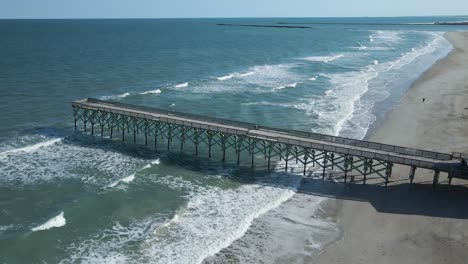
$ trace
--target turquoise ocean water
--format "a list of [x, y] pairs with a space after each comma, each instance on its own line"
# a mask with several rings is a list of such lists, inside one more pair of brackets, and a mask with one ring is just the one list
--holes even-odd
[[[242, 263], [272, 263], [311, 257], [324, 245], [340, 235], [334, 222], [316, 219], [302, 219], [299, 211], [281, 207], [285, 201], [301, 204], [293, 198], [302, 178], [293, 173], [253, 171], [229, 163], [223, 164], [217, 159], [194, 158], [191, 152], [156, 153], [152, 148], [74, 133], [70, 101], [91, 97], [257, 123], [269, 126], [361, 138], [392, 108], [411, 83], [435, 62], [449, 53], [452, 47], [442, 35], [448, 30], [462, 30], [467, 28], [412, 24], [468, 20], [464, 17], [423, 17], [419, 18], [293, 19], [202, 19], [128, 20], [0, 20], [0, 263]], [[222, 23], [274, 25], [279, 22], [301, 23], [324, 22], [354, 24], [305, 24], [307, 29], [287, 28], [230, 27], [216, 25]], [[288, 234], [279, 234], [273, 227], [288, 218]], [[407, 25], [358, 25], [354, 23], [407, 23]], [[318, 205], [323, 198], [309, 196], [307, 204]]]

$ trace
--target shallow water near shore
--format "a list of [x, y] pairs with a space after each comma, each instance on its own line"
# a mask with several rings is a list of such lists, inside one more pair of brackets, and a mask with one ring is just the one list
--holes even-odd
[[[326, 245], [339, 237], [341, 233], [332, 220], [318, 214], [323, 198], [296, 192], [304, 181], [298, 169], [283, 173], [281, 163], [276, 164], [276, 172], [265, 173], [260, 156], [257, 170], [234, 166], [233, 159], [224, 164], [215, 159], [195, 158], [189, 149], [184, 153], [155, 152], [153, 148], [75, 133], [70, 104], [72, 100], [91, 97], [257, 123], [270, 126], [358, 138], [363, 138], [371, 126], [389, 110], [412, 81], [451, 50], [451, 45], [443, 36], [443, 27], [389, 26], [382, 29], [370, 26], [316, 26], [312, 29], [249, 28], [216, 26], [220, 22], [270, 24], [279, 22], [272, 19], [178, 19], [172, 20], [48, 20], [0, 21], [0, 33], [6, 37], [0, 42], [1, 62], [0, 103], [3, 113], [0, 131], [0, 263], [192, 263], [267, 263], [302, 262], [310, 259]], [[445, 19], [452, 22], [454, 18], [405, 18], [405, 23]], [[299, 19], [281, 20], [295, 22]]]

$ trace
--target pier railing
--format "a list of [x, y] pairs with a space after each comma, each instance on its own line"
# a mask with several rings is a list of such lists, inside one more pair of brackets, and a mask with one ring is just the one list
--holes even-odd
[[348, 173], [354, 170], [363, 175], [365, 184], [367, 175], [376, 174], [384, 178], [386, 185], [391, 174], [393, 164], [405, 165], [410, 167], [410, 178], [412, 182], [417, 167], [434, 170], [434, 183], [437, 183], [440, 171], [447, 172], [450, 180], [454, 177], [459, 177], [459, 171], [463, 164], [462, 159], [449, 154], [352, 139], [302, 131], [273, 128], [245, 122], [229, 120], [154, 108], [88, 98], [73, 102], [75, 129], [78, 121], [82, 121], [87, 132], [87, 124], [91, 124], [91, 133], [94, 134], [94, 125], [100, 126], [101, 137], [104, 133], [104, 126], [108, 127], [112, 139], [114, 131], [121, 132], [123, 141], [126, 133], [133, 132], [134, 143], [138, 134], [143, 134], [147, 145], [149, 136], [154, 136], [155, 149], [158, 144], [158, 138], [166, 139], [168, 148], [174, 139], [179, 140], [181, 148], [188, 142], [192, 142], [195, 147], [195, 155], [198, 155], [198, 148], [201, 143], [208, 147], [210, 159], [212, 147], [221, 147], [224, 162], [227, 149], [234, 149], [239, 164], [240, 153], [246, 151], [251, 157], [252, 168], [254, 165], [254, 155], [263, 154], [268, 161], [268, 170], [270, 166], [270, 159], [277, 158], [286, 162], [286, 170], [291, 159], [304, 164], [304, 175], [308, 165], [317, 166], [323, 169], [323, 178], [328, 171], [337, 169], [344, 173], [345, 182]]

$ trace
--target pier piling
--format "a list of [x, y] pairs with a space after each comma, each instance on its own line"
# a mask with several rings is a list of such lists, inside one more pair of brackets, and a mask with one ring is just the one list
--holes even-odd
[[250, 167], [255, 168], [255, 155], [261, 154], [267, 161], [267, 170], [271, 171], [271, 163], [273, 158], [285, 161], [285, 172], [289, 169], [291, 160], [303, 164], [303, 175], [306, 175], [308, 165], [312, 163], [312, 168], [321, 168], [322, 179], [325, 179], [326, 174], [335, 175], [339, 172], [344, 173], [344, 182], [348, 183], [349, 172], [355, 171], [363, 176], [363, 184], [367, 184], [368, 176], [372, 174], [385, 179], [385, 186], [388, 186], [394, 163], [410, 167], [409, 179], [412, 184], [418, 167], [434, 171], [433, 185], [435, 190], [439, 180], [439, 172], [449, 172], [449, 184], [453, 177], [468, 177], [458, 171], [468, 169], [462, 159], [455, 158], [450, 154], [408, 148], [378, 143], [300, 131], [279, 129], [242, 122], [168, 111], [159, 109], [100, 100], [90, 98], [73, 102], [74, 128], [78, 131], [78, 121], [83, 122], [83, 131], [87, 134], [87, 123], [91, 122], [91, 135], [94, 135], [94, 124], [99, 124], [101, 128], [100, 135], [104, 137], [104, 125], [110, 130], [110, 138], [113, 138], [114, 127], [121, 130], [123, 143], [125, 139], [125, 130], [133, 132], [133, 142], [136, 143], [139, 134], [143, 133], [145, 145], [148, 146], [148, 136], [154, 135], [154, 149], [158, 152], [158, 137], [167, 140], [167, 150], [170, 151], [171, 142], [175, 140], [180, 142], [180, 151], [183, 151], [185, 143], [193, 143], [196, 158], [202, 143], [208, 150], [208, 158], [213, 158], [212, 146], [220, 146], [222, 153], [222, 161], [226, 162], [226, 149], [234, 149], [237, 164], [240, 165], [241, 154], [244, 149], [250, 157]]

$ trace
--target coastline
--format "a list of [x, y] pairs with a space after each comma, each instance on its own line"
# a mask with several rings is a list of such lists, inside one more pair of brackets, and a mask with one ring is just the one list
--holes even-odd
[[[424, 170], [417, 170], [414, 185], [409, 185], [408, 169], [394, 166], [391, 185], [386, 189], [371, 185], [329, 186], [328, 191], [316, 190], [308, 190], [312, 193], [338, 198], [326, 200], [323, 206], [328, 215], [335, 219], [344, 236], [340, 240], [324, 248], [319, 255], [314, 258], [314, 263], [467, 263], [468, 255], [468, 212], [464, 210], [468, 196], [468, 181], [453, 179], [453, 186], [447, 186], [447, 175], [441, 174], [441, 185], [438, 192], [431, 192], [432, 172]], [[468, 32], [448, 32], [445, 37], [452, 43], [454, 48], [448, 56], [440, 60], [415, 81], [402, 97], [399, 104], [388, 114], [380, 126], [367, 138], [372, 141], [450, 153], [454, 151], [468, 153]]]

